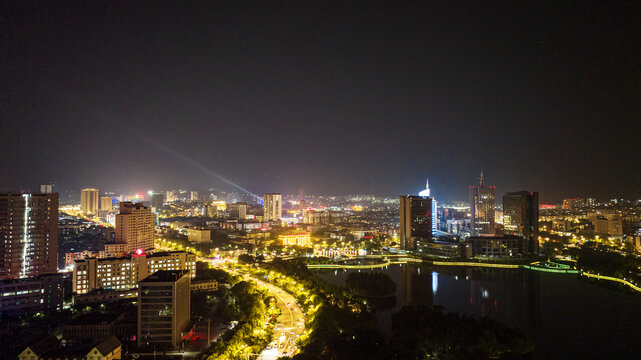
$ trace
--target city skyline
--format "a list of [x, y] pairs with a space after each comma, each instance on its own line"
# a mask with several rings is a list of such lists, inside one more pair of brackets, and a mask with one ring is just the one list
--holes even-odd
[[[110, 186], [106, 186], [107, 190], [100, 189], [100, 195], [102, 199], [104, 194], [110, 194], [111, 198], [115, 198], [125, 195], [151, 195], [159, 191], [163, 194], [168, 191], [180, 190], [185, 191], [185, 198], [190, 201], [190, 191], [209, 191], [209, 193], [220, 193], [245, 197], [231, 199], [230, 202], [241, 201], [245, 199], [253, 199], [257, 203], [262, 204], [261, 194], [252, 192], [239, 190], [233, 187], [216, 186], [212, 187], [193, 187], [180, 185], [152, 189], [142, 186], [137, 188], [121, 189]], [[326, 197], [339, 196], [373, 196], [389, 198], [395, 198], [401, 195], [414, 195], [424, 192], [426, 188], [418, 185], [415, 190], [396, 194], [384, 193], [341, 193], [337, 192], [315, 193], [309, 193], [302, 189], [287, 191], [282, 191], [283, 196], [292, 197], [300, 196], [302, 191], [303, 198], [307, 196], [321, 196]], [[582, 194], [570, 193], [557, 198], [543, 195], [541, 204], [558, 205], [569, 199], [592, 199], [602, 202], [607, 202], [611, 200], [618, 200], [641, 201], [641, 198], [604, 195], [598, 198], [593, 194]], [[60, 200], [67, 202], [76, 200], [80, 201], [82, 189], [69, 189], [54, 183], [53, 190], [67, 197]], [[39, 185], [34, 183], [31, 187], [25, 185], [10, 189], [4, 189], [0, 188], [0, 192], [21, 193], [38, 192]], [[454, 198], [451, 194], [436, 192], [440, 198], [445, 199], [444, 203], [469, 202], [469, 195]], [[518, 191], [526, 191], [525, 187], [507, 188], [500, 186], [494, 186], [497, 194], [508, 193]], [[477, 182], [470, 182], [470, 185], [465, 188], [466, 192]], [[203, 198], [201, 201], [211, 200]]]
[[542, 4], [532, 11], [532, 4], [391, 4], [376, 1], [365, 7], [354, 4], [299, 4], [295, 5], [214, 3], [188, 8], [170, 4], [156, 7], [136, 3], [114, 8], [101, 3], [86, 7], [22, 6], [12, 2], [2, 4], [0, 75], [3, 116], [0, 132], [10, 135], [0, 145], [0, 172], [12, 175], [0, 178], [0, 189], [12, 190], [55, 181], [62, 191], [85, 187], [135, 189], [188, 187], [205, 188], [234, 184], [258, 194], [272, 191], [326, 194], [365, 194], [392, 195], [414, 193], [420, 179], [430, 177], [436, 197], [446, 201], [466, 198], [466, 190], [482, 168], [500, 192], [537, 189], [543, 203], [568, 197], [641, 198], [641, 191], [632, 174], [641, 172], [641, 160], [629, 154], [640, 147], [639, 77], [641, 33], [636, 26], [641, 11], [638, 4]]
[[638, 177], [641, 172], [641, 1], [561, 2], [236, 1], [178, 2], [158, 0], [149, 2], [0, 2], [0, 308], [0, 359], [76, 359], [295, 360], [510, 359], [627, 359], [641, 352], [641, 188]]

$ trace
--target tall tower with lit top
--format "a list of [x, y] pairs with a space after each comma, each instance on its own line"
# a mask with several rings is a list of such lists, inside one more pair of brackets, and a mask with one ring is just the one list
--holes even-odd
[[[431, 205], [432, 215], [432, 232], [434, 233], [438, 228], [437, 206], [437, 202], [433, 196], [432, 199]], [[431, 191], [429, 185], [429, 178], [427, 178], [426, 181], [426, 188], [423, 190], [419, 192], [419, 196], [424, 197], [430, 197]]]
[[479, 186], [469, 186], [470, 205], [471, 225], [471, 236], [491, 235], [495, 235], [495, 216], [494, 212], [495, 202], [495, 187], [493, 186], [486, 187], [484, 183], [484, 175], [482, 169], [481, 171], [479, 181]]

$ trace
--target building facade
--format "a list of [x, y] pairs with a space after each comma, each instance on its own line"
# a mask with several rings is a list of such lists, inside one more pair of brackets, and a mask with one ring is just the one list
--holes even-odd
[[623, 236], [623, 222], [620, 216], [614, 212], [598, 211], [587, 214], [590, 222], [594, 225], [594, 232], [596, 235], [607, 236]]
[[99, 208], [99, 190], [91, 188], [86, 188], [81, 190], [81, 211], [85, 214], [94, 214]]
[[35, 194], [25, 193], [0, 193], [0, 245], [0, 279], [15, 278], [23, 278], [57, 271], [58, 251], [58, 193]]
[[190, 321], [190, 277], [187, 272], [174, 270], [161, 270], [140, 281], [139, 286], [138, 309], [138, 329], [137, 336], [138, 346], [149, 346], [156, 345], [162, 348], [175, 348], [181, 340], [183, 333]]
[[479, 186], [470, 186], [469, 191], [470, 203], [471, 227], [470, 231], [472, 236], [491, 236], [495, 235], [495, 214], [494, 210], [495, 206], [495, 187], [493, 186], [485, 187], [483, 173], [481, 170], [480, 182]]
[[278, 193], [269, 193], [264, 195], [264, 220], [269, 222], [270, 221], [278, 221], [281, 219], [282, 209], [282, 194]]
[[133, 252], [139, 249], [146, 251], [153, 250], [154, 246], [155, 215], [151, 212], [151, 207], [145, 206], [141, 203], [120, 202], [120, 213], [116, 215], [115, 237], [116, 243], [123, 243], [127, 244], [127, 252]]
[[527, 246], [525, 238], [521, 236], [513, 236], [508, 235], [504, 236], [488, 236], [470, 237], [466, 240], [466, 244], [472, 248], [471, 255], [473, 256], [496, 257], [515, 257], [524, 256], [527, 252]]
[[503, 212], [504, 234], [520, 236], [524, 237], [526, 241], [526, 252], [529, 254], [538, 254], [539, 250], [539, 209], [538, 192], [521, 191], [506, 193], [503, 197]]
[[95, 257], [103, 257], [101, 256], [101, 252], [95, 252], [88, 250], [82, 250], [84, 251], [73, 252], [69, 252], [65, 253], [65, 268], [74, 265], [75, 261], [77, 260], [81, 260], [86, 258]]
[[229, 212], [229, 218], [232, 219], [243, 220], [247, 218], [247, 205], [246, 203], [238, 202], [239, 203], [228, 204], [227, 208]]
[[76, 261], [73, 273], [73, 291], [78, 294], [84, 294], [96, 289], [113, 290], [127, 290], [136, 287], [139, 281], [159, 270], [180, 270], [189, 271], [192, 278], [196, 276], [196, 256], [182, 251], [174, 252], [158, 252], [151, 255], [141, 254], [118, 258], [90, 258]]
[[22, 279], [10, 279], [0, 280], [0, 314], [16, 315], [33, 313], [43, 311], [58, 311], [62, 310], [64, 294], [64, 275], [57, 273], [50, 273]]
[[416, 248], [416, 241], [428, 241], [432, 239], [432, 216], [432, 199], [428, 197], [408, 195], [400, 197], [400, 234], [399, 239], [402, 249], [407, 250], [412, 250]]
[[167, 203], [174, 202], [177, 200], [177, 196], [175, 192], [176, 191], [167, 191], [166, 194], [166, 198], [165, 200]]
[[101, 197], [100, 198], [100, 210], [109, 211], [113, 210], [113, 198], [108, 196], [103, 196]]
[[189, 228], [188, 231], [188, 242], [203, 243], [211, 243], [211, 229], [201, 228]]
[[298, 233], [296, 234], [291, 234], [279, 235], [279, 240], [281, 240], [283, 245], [288, 246], [297, 246], [306, 247], [311, 246], [310, 233]]
[[156, 211], [161, 208], [164, 204], [165, 200], [165, 195], [162, 193], [152, 193], [151, 196], [151, 205]]
[[431, 191], [429, 185], [429, 179], [426, 179], [426, 188], [420, 192], [419, 193], [418, 195], [424, 197], [431, 197], [432, 201], [432, 231], [433, 233], [438, 230], [438, 225], [437, 206], [437, 202], [435, 198], [431, 195]]

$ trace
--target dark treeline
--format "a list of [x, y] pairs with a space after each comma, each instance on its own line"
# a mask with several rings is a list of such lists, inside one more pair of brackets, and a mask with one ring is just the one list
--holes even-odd
[[576, 254], [577, 260], [577, 267], [582, 270], [605, 275], [614, 276], [620, 278], [625, 278], [634, 282], [641, 282], [641, 258], [631, 255], [624, 255], [612, 248], [607, 246], [598, 244], [594, 242], [588, 242], [581, 247]]
[[390, 358], [399, 359], [423, 359], [427, 358], [444, 359], [487, 359], [491, 358], [510, 359], [521, 359], [534, 350], [533, 344], [520, 332], [509, 328], [495, 321], [485, 318], [478, 319], [455, 313], [444, 313], [442, 307], [414, 306], [405, 306], [397, 313], [393, 315], [392, 328], [392, 335], [389, 342]]

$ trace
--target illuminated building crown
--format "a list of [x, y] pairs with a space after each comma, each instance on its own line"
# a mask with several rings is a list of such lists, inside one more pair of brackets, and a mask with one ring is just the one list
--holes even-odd
[[429, 179], [427, 179], [426, 184], [426, 188], [423, 190], [419, 192], [419, 196], [428, 197], [430, 196]]

